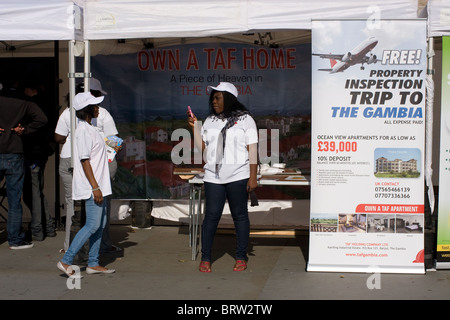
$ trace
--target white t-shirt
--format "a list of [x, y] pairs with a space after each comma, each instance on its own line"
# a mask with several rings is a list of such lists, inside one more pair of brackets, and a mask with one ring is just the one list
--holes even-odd
[[[66, 108], [61, 114], [59, 118], [54, 132], [62, 136], [67, 136], [66, 141], [62, 147], [60, 154], [61, 158], [71, 158], [71, 148], [70, 144], [71, 138], [70, 131], [71, 127], [70, 122], [70, 109]], [[112, 117], [108, 111], [104, 108], [100, 107], [99, 112], [98, 118], [91, 119], [92, 125], [99, 131], [103, 138], [113, 135], [117, 135], [118, 133], [115, 123]], [[77, 124], [79, 119], [75, 119]]]
[[72, 186], [72, 196], [73, 200], [89, 199], [92, 195], [92, 187], [87, 178], [82, 167], [81, 162], [82, 159], [89, 159], [94, 176], [104, 196], [112, 194], [110, 179], [109, 167], [107, 157], [106, 146], [103, 138], [97, 130], [91, 125], [85, 121], [79, 121], [75, 132], [74, 155], [74, 166]]
[[218, 138], [222, 129], [226, 124], [226, 120], [221, 120], [211, 116], [206, 119], [201, 130], [201, 135], [206, 147], [206, 158], [204, 181], [215, 183], [227, 183], [244, 179], [249, 178], [250, 174], [249, 158], [247, 146], [258, 142], [258, 137], [256, 124], [253, 118], [249, 115], [245, 115], [240, 117], [238, 121], [233, 126], [227, 130], [226, 139], [221, 168], [219, 172], [219, 178], [217, 179], [215, 174], [216, 156], [216, 150]]

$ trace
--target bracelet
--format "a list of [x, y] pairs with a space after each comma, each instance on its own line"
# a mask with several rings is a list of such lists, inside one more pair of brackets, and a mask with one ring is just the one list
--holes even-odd
[[100, 187], [99, 187], [92, 189], [92, 191], [95, 191], [100, 190]]

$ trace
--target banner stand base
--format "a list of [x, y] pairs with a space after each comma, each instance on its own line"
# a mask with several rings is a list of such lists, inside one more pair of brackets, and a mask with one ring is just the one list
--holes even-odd
[[450, 262], [440, 262], [436, 261], [435, 264], [435, 266], [437, 270], [442, 269], [450, 269]]
[[[354, 265], [340, 265], [342, 266], [334, 265], [308, 264], [306, 270], [308, 272], [336, 272], [359, 273], [380, 273], [403, 274], [425, 274], [426, 272], [423, 264], [416, 266], [412, 267], [404, 266], [405, 267], [397, 266], [390, 266], [362, 265], [358, 266]], [[450, 269], [450, 263], [449, 266]]]

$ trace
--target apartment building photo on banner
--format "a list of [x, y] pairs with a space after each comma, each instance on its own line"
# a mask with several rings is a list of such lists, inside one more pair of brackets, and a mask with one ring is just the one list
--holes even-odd
[[424, 174], [426, 62], [426, 22], [422, 20], [314, 20], [312, 31], [312, 98], [310, 243], [308, 271], [410, 273], [425, 273], [424, 264]]

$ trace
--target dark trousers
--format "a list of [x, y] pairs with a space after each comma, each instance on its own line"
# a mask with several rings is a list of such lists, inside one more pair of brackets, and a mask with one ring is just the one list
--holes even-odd
[[211, 251], [216, 230], [219, 222], [221, 218], [226, 199], [227, 199], [235, 227], [237, 244], [236, 251], [236, 260], [248, 260], [247, 255], [247, 251], [249, 239], [250, 227], [250, 223], [248, 215], [248, 200], [247, 185], [248, 179], [245, 179], [224, 184], [219, 184], [204, 182], [205, 198], [205, 213], [202, 228], [202, 261], [211, 261]]

